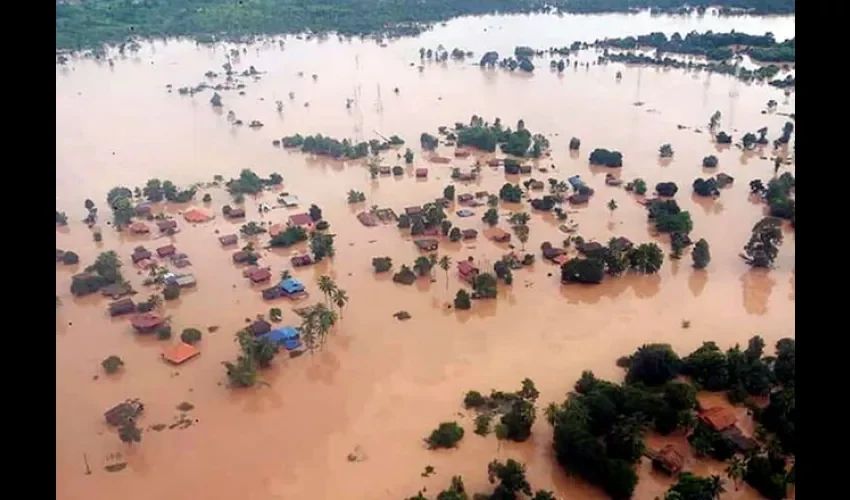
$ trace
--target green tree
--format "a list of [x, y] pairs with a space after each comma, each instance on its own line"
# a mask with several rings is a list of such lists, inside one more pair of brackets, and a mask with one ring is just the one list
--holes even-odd
[[342, 317], [342, 313], [343, 309], [347, 304], [349, 300], [347, 293], [344, 289], [336, 288], [332, 293], [332, 302], [337, 306], [339, 313], [341, 319]]
[[481, 220], [491, 226], [497, 225], [499, 220], [499, 216], [498, 211], [494, 208], [489, 208], [484, 214]]
[[612, 199], [607, 203], [607, 206], [610, 212], [612, 218], [614, 212], [618, 207], [616, 200]]
[[446, 278], [446, 289], [448, 292], [449, 276], [449, 270], [451, 266], [452, 262], [451, 258], [447, 255], [443, 255], [439, 260], [438, 264], [441, 269], [445, 272]]
[[118, 430], [118, 435], [121, 442], [131, 445], [134, 443], [139, 443], [142, 438], [142, 430], [136, 426], [134, 419], [128, 417], [120, 426]]
[[119, 357], [115, 355], [111, 355], [104, 359], [101, 364], [107, 374], [112, 374], [117, 372], [120, 368], [124, 366], [123, 360]]
[[459, 289], [454, 300], [454, 305], [455, 309], [462, 310], [469, 310], [471, 307], [471, 298], [469, 294], [463, 289]]
[[526, 470], [524, 465], [513, 459], [509, 458], [505, 463], [495, 460], [488, 464], [488, 479], [491, 484], [498, 482], [494, 491], [490, 498], [493, 500], [514, 500], [519, 498], [520, 492], [528, 496], [532, 495], [532, 490], [530, 485], [526, 478]]
[[188, 344], [193, 344], [199, 342], [202, 338], [202, 333], [199, 329], [193, 328], [187, 328], [182, 331], [181, 336], [181, 340]]
[[781, 228], [781, 221], [773, 217], [766, 217], [761, 220], [753, 227], [751, 237], [744, 249], [745, 254], [743, 258], [751, 267], [764, 268], [772, 266], [778, 254], [779, 247], [782, 243], [783, 239]]
[[727, 463], [725, 470], [727, 477], [732, 480], [737, 492], [741, 479], [742, 481], [746, 468], [746, 464], [739, 456], [733, 456]]
[[321, 275], [317, 281], [317, 285], [319, 289], [323, 294], [328, 305], [330, 304], [330, 299], [333, 294], [337, 289], [337, 286], [334, 281], [331, 277], [326, 275]]
[[444, 188], [443, 195], [443, 197], [449, 200], [454, 200], [455, 198], [455, 186], [450, 184]]
[[704, 239], [701, 239], [696, 242], [692, 251], [693, 267], [697, 269], [704, 269], [710, 262], [711, 258], [709, 246], [708, 242]]
[[681, 369], [682, 361], [669, 344], [644, 344], [631, 357], [626, 379], [628, 383], [642, 382], [648, 386], [660, 386], [677, 376]]
[[455, 422], [442, 422], [425, 440], [430, 449], [445, 448], [454, 448], [464, 435], [464, 429]]

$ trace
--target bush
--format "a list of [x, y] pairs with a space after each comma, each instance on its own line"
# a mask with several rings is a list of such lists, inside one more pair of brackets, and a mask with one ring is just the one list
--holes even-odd
[[578, 150], [580, 147], [581, 142], [579, 138], [574, 137], [570, 139], [569, 146], [569, 150], [573, 151], [574, 150]]
[[513, 441], [520, 442], [526, 441], [530, 436], [531, 432], [531, 428], [536, 418], [536, 411], [533, 403], [525, 399], [518, 399], [513, 402], [509, 411], [502, 416], [501, 423], [505, 429], [505, 438]]
[[669, 197], [673, 197], [677, 193], [678, 189], [677, 185], [673, 182], [661, 182], [656, 185], [656, 191], [660, 196]]
[[475, 428], [474, 432], [479, 435], [486, 436], [490, 431], [490, 424], [492, 420], [492, 415], [487, 413], [476, 416], [475, 421]]
[[155, 332], [159, 340], [167, 340], [171, 338], [171, 333], [172, 333], [170, 325], [165, 325], [158, 328]]
[[392, 167], [392, 174], [395, 176], [400, 176], [404, 174], [404, 169], [400, 166], [397, 165]]
[[444, 448], [453, 448], [464, 437], [464, 429], [455, 422], [444, 422], [439, 424], [438, 428], [433, 431], [425, 441], [431, 449]]
[[271, 308], [269, 311], [269, 317], [271, 321], [276, 322], [280, 322], [282, 318], [282, 311], [280, 308], [274, 307], [276, 308]]
[[93, 232], [93, 238], [94, 242], [98, 243], [101, 242], [103, 237], [101, 232], [97, 231], [99, 232]]
[[709, 245], [705, 239], [701, 239], [696, 242], [692, 251], [693, 267], [697, 269], [704, 269], [710, 262], [711, 258]]
[[449, 238], [451, 242], [456, 242], [461, 240], [462, 238], [462, 233], [460, 229], [456, 227], [453, 227], [449, 233]]
[[469, 294], [464, 290], [462, 289], [458, 291], [454, 300], [454, 307], [459, 310], [469, 310], [471, 307], [471, 298]]
[[724, 132], [722, 131], [716, 135], [715, 139], [718, 144], [731, 144], [732, 142], [732, 137]]
[[463, 401], [464, 407], [468, 409], [473, 408], [481, 408], [487, 404], [487, 399], [480, 392], [472, 390], [466, 393]]
[[324, 220], [319, 220], [321, 221], [317, 222], [315, 226], [316, 230], [323, 231], [329, 229], [330, 225], [328, 221]]
[[101, 364], [107, 374], [112, 374], [118, 371], [124, 364], [123, 360], [119, 357], [115, 355], [111, 355], [103, 360]]
[[389, 257], [376, 257], [372, 259], [372, 264], [374, 269], [376, 273], [388, 272], [392, 267], [392, 259]]
[[622, 167], [622, 154], [617, 151], [598, 148], [592, 151], [589, 157], [589, 162], [594, 165], [601, 165], [614, 168]]
[[180, 288], [177, 284], [170, 283], [164, 287], [163, 292], [163, 298], [168, 301], [175, 300], [180, 297]]
[[202, 332], [200, 330], [193, 328], [187, 328], [182, 331], [180, 339], [187, 344], [193, 344], [201, 340], [202, 336]]
[[702, 166], [706, 168], [716, 168], [718, 165], [719, 161], [717, 157], [713, 155], [709, 155], [709, 156], [704, 157], [702, 161]]
[[720, 194], [718, 184], [714, 178], [711, 177], [707, 179], [697, 178], [693, 183], [693, 190], [697, 195], [705, 197], [716, 196]]
[[73, 265], [79, 263], [79, 257], [74, 251], [68, 251], [63, 254], [62, 259], [62, 263], [66, 265]]
[[205, 193], [202, 199], [203, 202], [208, 203], [212, 201], [212, 198], [210, 193]]

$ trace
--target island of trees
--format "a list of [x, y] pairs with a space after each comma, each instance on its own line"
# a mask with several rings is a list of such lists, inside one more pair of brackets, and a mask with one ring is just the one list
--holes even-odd
[[712, 60], [726, 60], [739, 53], [746, 53], [756, 60], [772, 62], [795, 62], [795, 38], [778, 43], [772, 34], [754, 35], [739, 32], [717, 33], [709, 31], [701, 34], [697, 32], [688, 33], [684, 37], [677, 32], [668, 38], [664, 33], [656, 32], [644, 35], [596, 40], [593, 45], [599, 47], [614, 48], [624, 50], [634, 50], [640, 48], [655, 48], [661, 53], [672, 53], [702, 56]]

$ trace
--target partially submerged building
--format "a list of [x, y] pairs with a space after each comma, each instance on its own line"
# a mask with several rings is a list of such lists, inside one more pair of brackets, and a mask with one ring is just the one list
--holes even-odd
[[415, 244], [419, 250], [429, 252], [437, 250], [439, 245], [439, 241], [435, 239], [427, 238], [423, 239], [414, 240], [414, 244]]
[[108, 309], [110, 316], [114, 317], [135, 312], [136, 306], [133, 300], [129, 298], [125, 298], [111, 303], [109, 304]]
[[235, 234], [230, 234], [219, 237], [219, 241], [222, 246], [228, 246], [236, 244], [238, 241], [238, 236]]
[[472, 283], [479, 273], [479, 269], [474, 266], [471, 262], [467, 260], [462, 261], [458, 262], [457, 266], [460, 279], [469, 283]]
[[183, 342], [179, 342], [166, 348], [161, 354], [162, 358], [172, 364], [177, 365], [181, 364], [199, 355], [200, 351], [198, 348], [190, 344]]
[[108, 424], [116, 427], [135, 420], [144, 410], [144, 405], [137, 399], [129, 399], [106, 411], [104, 414], [105, 419]]
[[131, 324], [136, 331], [140, 333], [149, 333], [164, 325], [166, 321], [161, 317], [152, 313], [144, 313], [135, 315], [131, 319]]

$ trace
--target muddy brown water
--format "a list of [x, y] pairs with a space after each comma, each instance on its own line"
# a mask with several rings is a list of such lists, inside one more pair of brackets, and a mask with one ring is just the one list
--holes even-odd
[[[551, 459], [551, 430], [541, 415], [547, 402], [561, 400], [584, 368], [612, 380], [623, 376], [613, 361], [646, 342], [669, 342], [683, 354], [710, 338], [725, 348], [760, 333], [770, 347], [779, 337], [794, 336], [794, 233], [788, 231], [774, 270], [753, 272], [737, 256], [764, 207], [748, 198], [748, 181], [772, 176], [773, 162], [732, 148], [717, 150], [704, 128], [714, 110], [722, 111], [722, 128], [737, 137], [766, 125], [773, 139], [787, 118], [761, 112], [770, 98], [779, 102], [778, 112], [794, 113], [794, 96], [763, 85], [745, 85], [728, 77], [613, 65], [552, 74], [543, 58], [534, 76], [491, 71], [451, 61], [417, 70], [419, 46], [509, 51], [514, 45], [561, 46], [572, 41], [655, 31], [773, 31], [779, 39], [794, 36], [794, 17], [706, 19], [611, 15], [555, 18], [528, 16], [456, 20], [415, 40], [399, 40], [382, 49], [372, 43], [288, 40], [283, 51], [274, 43], [251, 45], [235, 66], [266, 72], [258, 82], [247, 81], [246, 96], [223, 91], [224, 110], [211, 110], [208, 92], [189, 97], [166, 93], [166, 85], [195, 85], [224, 62], [225, 51], [174, 41], [144, 46], [137, 55], [116, 59], [115, 67], [78, 58], [57, 71], [57, 209], [67, 211], [72, 224], [57, 230], [57, 247], [80, 253], [80, 266], [57, 266], [56, 289], [64, 304], [56, 311], [57, 497], [62, 499], [139, 498], [403, 498], [426, 486], [431, 494], [445, 487], [453, 474], [462, 474], [471, 491], [488, 491], [486, 463], [511, 456], [527, 464], [530, 483], [569, 499], [604, 497], [601, 492], [567, 476]], [[589, 168], [586, 155], [597, 146], [624, 152], [623, 178], [678, 182], [678, 202], [693, 215], [695, 235], [711, 242], [712, 263], [706, 271], [693, 271], [689, 258], [666, 262], [657, 276], [625, 276], [594, 287], [560, 286], [557, 267], [542, 261], [516, 273], [513, 287], [501, 286], [498, 300], [476, 303], [470, 312], [454, 312], [445, 306], [462, 285], [454, 272], [436, 275], [407, 288], [372, 274], [371, 257], [389, 255], [396, 265], [411, 263], [419, 253], [395, 227], [364, 228], [354, 217], [364, 207], [345, 204], [348, 189], [364, 190], [369, 204], [401, 208], [440, 196], [453, 166], [468, 168], [480, 153], [446, 166], [427, 162], [417, 143], [421, 132], [468, 119], [474, 113], [512, 125], [522, 117], [530, 130], [548, 135], [553, 156], [538, 163], [555, 171], [531, 175], [539, 179], [579, 174], [597, 190], [589, 205], [571, 214], [583, 237], [605, 241], [613, 235], [670, 246], [666, 238], [651, 235], [644, 210], [628, 192], [604, 185], [605, 168]], [[221, 362], [236, 356], [233, 332], [274, 304], [284, 310], [283, 324], [299, 324], [289, 302], [264, 303], [218, 243], [217, 236], [238, 231], [239, 224], [219, 216], [228, 194], [212, 188], [214, 221], [192, 226], [178, 217], [181, 231], [172, 238], [118, 234], [106, 225], [105, 192], [114, 185], [138, 186], [153, 176], [184, 184], [237, 175], [241, 168], [284, 175], [285, 190], [321, 207], [337, 236], [337, 258], [292, 274], [306, 282], [314, 300], [322, 300], [314, 279], [329, 273], [352, 299], [324, 350], [294, 359], [279, 358], [261, 377], [269, 384], [241, 391], [228, 390]], [[177, 368], [164, 365], [158, 355], [167, 342], [135, 335], [126, 319], [109, 319], [104, 297], [72, 298], [69, 279], [101, 251], [114, 248], [125, 261], [124, 274], [146, 296], [128, 256], [139, 243], [152, 248], [171, 242], [190, 256], [199, 286], [164, 306], [176, 333], [189, 326], [204, 330], [200, 356]], [[363, 139], [399, 134], [416, 153], [415, 167], [428, 167], [429, 179], [416, 180], [410, 167], [403, 177], [371, 180], [362, 162], [342, 163], [273, 148], [271, 140], [297, 132]], [[516, 389], [524, 376], [533, 379], [541, 393], [538, 422], [528, 443], [502, 443], [473, 434], [472, 418], [459, 405], [465, 390]], [[147, 406], [140, 427], [172, 422], [175, 404], [191, 400], [196, 424], [182, 431], [145, 432], [140, 445], [124, 446], [102, 420], [103, 411], [127, 397], [140, 397]], [[720, 157], [719, 171], [737, 179], [715, 202], [691, 197], [692, 179], [709, 173], [699, 165], [708, 153]], [[468, 433], [456, 451], [427, 451], [420, 441], [438, 422], [457, 419]], [[457, 261], [470, 256], [486, 266], [508, 250], [481, 238], [473, 244], [442, 244], [439, 252]], [[537, 255], [540, 242], [564, 240], [553, 217], [534, 213], [527, 248]], [[671, 484], [643, 464], [635, 498], [655, 498]], [[457, 192], [496, 191], [506, 180], [502, 171], [484, 167], [479, 181], [457, 186]], [[277, 209], [259, 217], [256, 203], [274, 203], [274, 193], [245, 202], [250, 220], [278, 223], [297, 210]], [[97, 244], [83, 224], [85, 197], [100, 206], [104, 239]], [[298, 249], [265, 251], [262, 262], [277, 274]], [[98, 377], [101, 360], [114, 353], [127, 363], [119, 375]], [[224, 117], [230, 109], [244, 121], [262, 120], [263, 129], [233, 128]], [[110, 455], [121, 452], [129, 466], [115, 475], [102, 471]], [[662, 143], [672, 143], [676, 156], [669, 165], [659, 165], [657, 150]], [[479, 207], [474, 218], [450, 218], [462, 228], [484, 229]], [[689, 469], [722, 474], [722, 464], [691, 461]], [[724, 498], [755, 498], [751, 489], [728, 486]], [[574, 158], [566, 149], [571, 136], [581, 137], [582, 149]], [[200, 203], [159, 207], [175, 214]], [[413, 319], [399, 323], [391, 314], [403, 308]], [[87, 453], [94, 473], [85, 476], [81, 454]], [[357, 448], [365, 460], [353, 463], [345, 458]], [[424, 479], [419, 474], [430, 463], [437, 473]], [[605, 203], [612, 198], [621, 207], [610, 215]], [[391, 151], [382, 163], [402, 164]], [[502, 204], [502, 215], [522, 207]], [[275, 100], [285, 101], [282, 115], [275, 110]], [[346, 111], [345, 98], [358, 100]]]

